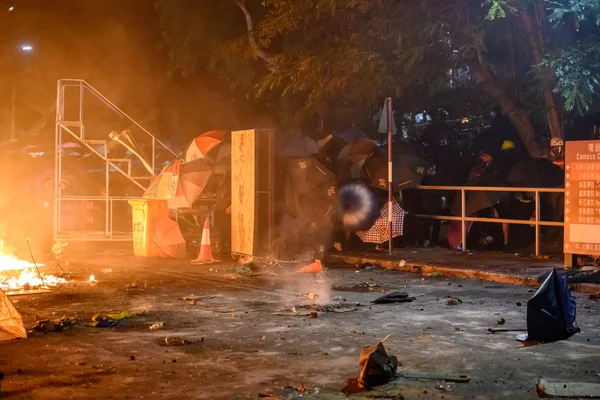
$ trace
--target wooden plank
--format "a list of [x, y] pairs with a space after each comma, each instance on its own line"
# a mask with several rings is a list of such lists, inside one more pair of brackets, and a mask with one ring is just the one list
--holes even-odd
[[600, 383], [576, 382], [558, 381], [541, 378], [537, 386], [537, 392], [540, 397], [557, 397], [580, 398], [600, 398]]

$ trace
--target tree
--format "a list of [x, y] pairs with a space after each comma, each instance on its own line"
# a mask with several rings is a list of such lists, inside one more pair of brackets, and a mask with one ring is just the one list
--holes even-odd
[[[191, 46], [183, 30], [172, 36], [173, 26], [184, 19], [190, 32], [210, 32], [202, 37], [210, 39], [207, 46], [211, 65], [219, 65], [222, 71], [234, 71], [243, 64], [247, 80], [238, 80], [236, 74], [227, 74], [234, 85], [242, 83], [252, 96], [287, 105], [286, 112], [303, 119], [314, 117], [344, 118], [369, 111], [386, 96], [393, 95], [400, 101], [416, 106], [435, 101], [438, 94], [456, 91], [478, 93], [482, 89], [501, 106], [516, 128], [531, 154], [537, 156], [543, 153], [539, 139], [541, 128], [546, 127], [550, 136], [562, 136], [561, 106], [556, 94], [564, 97], [566, 107], [585, 109], [596, 95], [596, 85], [593, 70], [597, 49], [590, 40], [597, 34], [588, 24], [597, 9], [596, 0], [557, 0], [549, 3], [541, 0], [305, 0], [231, 0], [217, 3], [226, 14], [224, 25], [215, 26], [212, 10], [218, 5], [209, 0], [204, 2], [205, 14], [196, 14], [188, 9], [185, 18], [173, 18], [170, 25], [163, 20], [163, 31], [173, 51], [197, 61], [201, 46]], [[161, 0], [163, 14], [186, 1]], [[569, 22], [575, 16], [581, 29], [575, 34], [569, 31]], [[469, 79], [456, 79], [457, 71], [468, 72]], [[589, 63], [574, 66], [581, 59]]]

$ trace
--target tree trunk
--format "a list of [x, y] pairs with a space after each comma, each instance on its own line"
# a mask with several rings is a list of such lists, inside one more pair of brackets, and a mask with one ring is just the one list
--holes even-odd
[[244, 14], [246, 21], [248, 35], [248, 39], [250, 47], [253, 53], [256, 57], [265, 61], [270, 71], [274, 71], [275, 67], [273, 58], [262, 49], [261, 49], [256, 40], [254, 33], [254, 25], [252, 17], [248, 9], [246, 4], [246, 0], [234, 0], [236, 4]]
[[[533, 16], [525, 9], [521, 10], [520, 14], [523, 25], [525, 29], [532, 52], [533, 58], [535, 65], [539, 65], [543, 62], [544, 50], [541, 31], [541, 22], [545, 15], [540, 15], [541, 13], [545, 14], [545, 10], [542, 4], [538, 2], [533, 4], [537, 15]], [[556, 137], [563, 138], [563, 131], [558, 108], [556, 102], [554, 95], [552, 91], [553, 82], [548, 81], [548, 79], [543, 79], [543, 88], [545, 104], [547, 124], [551, 138]]]
[[485, 87], [488, 91], [501, 105], [504, 111], [515, 127], [527, 149], [528, 152], [531, 157], [542, 157], [544, 153], [536, 139], [537, 134], [528, 114], [522, 112], [516, 100], [509, 96], [499, 83], [494, 80], [486, 66], [482, 65], [479, 61], [471, 65], [470, 68], [477, 82]]

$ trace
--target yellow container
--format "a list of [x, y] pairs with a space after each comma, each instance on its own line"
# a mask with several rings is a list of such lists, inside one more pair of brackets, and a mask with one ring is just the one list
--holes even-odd
[[161, 216], [169, 215], [168, 205], [166, 200], [148, 200], [140, 199], [138, 200], [130, 200], [129, 203], [132, 208], [133, 234], [133, 251], [135, 256], [148, 257], [160, 256], [158, 248], [154, 243], [150, 229], [150, 221], [155, 218]]

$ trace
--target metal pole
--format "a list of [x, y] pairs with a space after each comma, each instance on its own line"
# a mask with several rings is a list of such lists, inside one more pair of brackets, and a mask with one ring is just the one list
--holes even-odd
[[539, 244], [540, 236], [539, 237], [540, 229], [540, 224], [539, 226], [540, 218], [540, 206], [539, 191], [536, 190], [535, 193], [535, 200], [534, 198], [535, 204], [535, 251], [536, 257], [538, 257], [540, 253], [540, 242]]
[[14, 76], [11, 80], [11, 109], [10, 132], [10, 141], [16, 141], [16, 84]]
[[393, 254], [392, 253], [393, 247], [392, 243], [393, 239], [393, 228], [392, 215], [393, 207], [392, 203], [393, 199], [393, 171], [392, 148], [392, 101], [391, 97], [387, 97], [385, 106], [387, 107], [387, 125], [388, 147], [388, 212], [389, 234], [389, 255]]
[[465, 252], [467, 251], [466, 238], [467, 238], [466, 229], [466, 224], [465, 219], [466, 215], [466, 202], [465, 189], [461, 189], [461, 214], [462, 236], [462, 251]]

